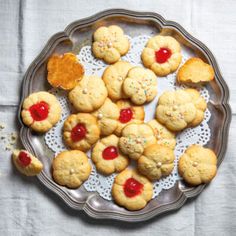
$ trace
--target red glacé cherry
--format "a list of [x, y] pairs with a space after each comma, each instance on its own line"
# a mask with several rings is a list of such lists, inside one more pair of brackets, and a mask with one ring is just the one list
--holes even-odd
[[25, 152], [21, 151], [18, 156], [18, 158], [20, 165], [22, 165], [24, 167], [28, 166], [31, 162], [31, 158], [29, 154]]
[[105, 160], [112, 160], [116, 158], [117, 156], [118, 158], [118, 151], [116, 147], [114, 146], [110, 146], [106, 148], [105, 148], [102, 153], [102, 155]]
[[131, 198], [136, 196], [140, 194], [142, 192], [143, 188], [143, 184], [138, 181], [137, 180], [133, 178], [128, 178], [130, 179], [127, 179], [123, 187], [124, 191], [124, 192], [126, 196]]
[[71, 133], [71, 137], [72, 141], [76, 142], [82, 140], [84, 138], [85, 138], [87, 132], [86, 127], [82, 124], [78, 124], [72, 129]]
[[30, 113], [33, 119], [33, 120], [37, 121], [41, 121], [47, 118], [48, 116], [49, 110], [49, 106], [46, 102], [42, 101], [33, 105], [29, 108]]
[[120, 112], [119, 121], [122, 123], [126, 123], [130, 121], [133, 117], [133, 110], [132, 112], [131, 108], [124, 108], [126, 109], [121, 109]]
[[171, 49], [165, 48], [160, 48], [159, 50], [155, 52], [155, 54], [156, 62], [160, 63], [164, 63], [170, 58], [172, 54], [170, 50]]

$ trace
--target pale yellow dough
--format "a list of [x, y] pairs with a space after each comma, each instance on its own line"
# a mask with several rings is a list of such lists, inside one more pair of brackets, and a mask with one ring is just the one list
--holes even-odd
[[[133, 211], [135, 210], [139, 210], [145, 207], [150, 200], [152, 199], [153, 193], [153, 186], [151, 182], [145, 177], [139, 174], [137, 171], [126, 169], [116, 176], [112, 189], [112, 195], [115, 202], [119, 205], [124, 207], [129, 210]], [[132, 197], [127, 197], [125, 194], [123, 187], [127, 179], [130, 179], [128, 178], [133, 178], [143, 184], [143, 188], [141, 192], [141, 193], [136, 196]]]
[[[73, 114], [71, 115], [65, 120], [63, 128], [63, 138], [67, 146], [71, 148], [71, 149], [75, 149], [83, 151], [86, 151], [90, 149], [92, 145], [96, 143], [98, 140], [100, 136], [100, 130], [96, 119], [93, 115], [85, 113], [79, 113], [77, 114]], [[71, 132], [74, 127], [79, 124], [82, 124], [86, 129], [86, 136], [82, 140], [74, 142], [71, 137]]]
[[112, 64], [116, 62], [120, 59], [120, 57], [124, 55], [128, 52], [130, 45], [128, 38], [125, 36], [123, 31], [120, 27], [115, 25], [112, 25], [108, 27], [103, 26], [98, 28], [94, 33], [93, 37], [94, 41], [92, 45], [92, 49], [93, 53], [96, 58], [103, 59], [106, 63], [111, 64]]
[[[28, 126], [33, 130], [39, 132], [46, 132], [52, 128], [60, 119], [61, 117], [61, 106], [59, 102], [55, 96], [49, 93], [44, 91], [39, 91], [41, 92], [36, 92], [31, 94], [24, 100], [22, 108], [21, 116], [24, 124]], [[36, 104], [40, 102], [44, 102], [48, 104], [49, 108], [49, 112], [47, 118], [41, 121], [34, 121], [29, 110], [31, 106]]]
[[125, 94], [129, 97], [134, 104], [139, 105], [149, 102], [153, 100], [157, 94], [157, 78], [156, 76], [151, 70], [140, 67], [133, 67], [133, 68], [129, 70], [128, 74], [123, 84], [123, 90]]
[[106, 136], [111, 134], [116, 130], [118, 126], [119, 110], [118, 106], [114, 103], [108, 98], [107, 98], [104, 103], [99, 109], [92, 113], [97, 119], [98, 125], [100, 129], [101, 133], [101, 135]]
[[133, 123], [139, 124], [143, 123], [145, 115], [144, 108], [143, 106], [138, 106], [134, 104], [128, 100], [120, 100], [116, 103], [119, 109], [119, 113], [124, 109], [130, 108], [133, 113], [133, 116], [131, 120], [125, 123], [122, 123], [118, 118], [118, 125], [116, 131], [115, 129], [115, 134], [120, 137], [122, 129], [127, 125]]
[[114, 64], [107, 67], [104, 72], [102, 77], [108, 91], [108, 95], [112, 100], [116, 101], [120, 99], [127, 98], [123, 91], [123, 84], [124, 80], [127, 76], [128, 72], [132, 67], [132, 66], [129, 62], [123, 61], [119, 61]]
[[177, 90], [175, 91], [167, 91], [165, 92], [160, 96], [156, 110], [156, 119], [161, 123], [166, 126], [169, 130], [174, 131], [180, 131], [187, 127], [187, 126], [191, 124], [196, 117], [197, 113], [197, 110], [192, 99], [191, 95], [187, 92], [183, 90]]
[[91, 172], [92, 168], [90, 163], [86, 154], [81, 151], [77, 150], [72, 150], [74, 151], [64, 151], [60, 153], [53, 159], [52, 168], [52, 173], [54, 181], [58, 184], [70, 188], [76, 188], [80, 187], [83, 183], [83, 182], [87, 180]]
[[[179, 43], [173, 37], [169, 36], [164, 36], [158, 35], [149, 39], [143, 51], [141, 56], [144, 66], [150, 69], [158, 76], [165, 76], [175, 71], [176, 71], [180, 64], [182, 59], [181, 48]], [[155, 53], [155, 51], [157, 51], [162, 48], [168, 48], [171, 52], [172, 53], [169, 59], [164, 63], [160, 63], [156, 62]]]
[[215, 154], [211, 149], [202, 147], [203, 146], [197, 145], [192, 145], [187, 148], [184, 153], [180, 158], [178, 165], [178, 169], [179, 173], [188, 184], [193, 185], [199, 185], [205, 183], [209, 183], [215, 176], [217, 172], [217, 158]]
[[91, 112], [96, 110], [102, 106], [106, 99], [108, 95], [108, 94], [107, 90], [103, 81], [100, 77], [93, 75], [89, 76], [84, 76], [83, 78], [74, 89], [70, 91], [69, 95], [69, 99], [72, 104], [77, 111], [80, 112]]
[[119, 141], [119, 146], [122, 152], [126, 154], [132, 159], [137, 160], [143, 153], [145, 148], [146, 148], [151, 145], [156, 143], [157, 141], [155, 137], [153, 129], [147, 124], [129, 124], [123, 128], [121, 137]]
[[[123, 154], [123, 153], [119, 151], [118, 142], [119, 142], [119, 138], [113, 134], [109, 136], [101, 139], [97, 142], [92, 151], [92, 160], [95, 164], [96, 165], [96, 169], [103, 174], [108, 175], [109, 175], [115, 172], [120, 172], [125, 169], [128, 165], [129, 161], [128, 157]], [[109, 147], [111, 146], [116, 147], [118, 152], [118, 156], [115, 159], [107, 160], [103, 158], [102, 154], [105, 148]]]
[[151, 180], [158, 180], [163, 177], [170, 175], [174, 167], [174, 163], [175, 157], [173, 149], [169, 148], [169, 147], [157, 144], [153, 144], [145, 149], [143, 154], [138, 160], [138, 168], [139, 172], [147, 177]]
[[[27, 151], [25, 150], [19, 150], [17, 149], [13, 151], [12, 156], [13, 162], [18, 171], [27, 176], [34, 176], [39, 174], [42, 170], [43, 169], [43, 165], [39, 159], [38, 159], [33, 155]], [[31, 163], [27, 166], [22, 166], [19, 159], [19, 155], [21, 151], [27, 153], [28, 155], [31, 159]]]
[[149, 120], [148, 125], [149, 125], [153, 128], [155, 136], [157, 140], [157, 143], [164, 146], [168, 147], [172, 149], [175, 149], [176, 142], [175, 133], [169, 130], [163, 125], [156, 120], [154, 119], [150, 121]]

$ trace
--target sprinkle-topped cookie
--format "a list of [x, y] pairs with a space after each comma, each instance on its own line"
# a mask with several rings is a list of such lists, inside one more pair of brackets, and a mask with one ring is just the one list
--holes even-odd
[[137, 105], [141, 105], [147, 102], [149, 102], [153, 100], [157, 94], [157, 79], [155, 75], [151, 70], [142, 68], [143, 67], [133, 67], [135, 68], [130, 69], [128, 73], [127, 77], [124, 81], [123, 86], [123, 90], [126, 95], [130, 98], [133, 103]]
[[133, 159], [137, 160], [143, 153], [145, 148], [151, 145], [156, 143], [156, 138], [155, 138], [153, 129], [148, 125], [146, 124], [129, 124], [123, 128], [121, 137], [119, 141], [119, 146], [123, 153], [127, 154], [132, 159]]
[[95, 57], [101, 59], [110, 64], [112, 64], [116, 62], [120, 59], [120, 57], [124, 55], [128, 52], [130, 45], [129, 41], [120, 27], [116, 25], [112, 25], [108, 27], [103, 26], [99, 28], [95, 31], [93, 36], [94, 40], [92, 47], [92, 50]]
[[195, 119], [197, 114], [197, 110], [195, 106], [191, 96], [186, 91], [182, 90], [178, 90], [174, 91], [167, 91], [162, 94], [159, 98], [158, 103], [156, 110], [156, 118], [159, 122], [163, 124], [169, 129], [173, 131], [180, 131], [187, 127]]
[[198, 125], [203, 121], [204, 117], [204, 113], [207, 107], [207, 104], [203, 97], [200, 94], [196, 89], [191, 89], [189, 88], [184, 90], [190, 95], [195, 106], [197, 110], [196, 116], [195, 119], [187, 126], [194, 127]]
[[215, 154], [211, 149], [205, 148], [199, 145], [192, 145], [187, 148], [184, 153], [180, 158], [179, 162], [178, 167], [179, 174], [183, 177], [186, 182], [192, 185], [199, 185], [204, 183], [208, 183], [215, 177], [217, 170], [217, 158]]
[[172, 149], [175, 149], [176, 141], [175, 137], [175, 133], [169, 130], [163, 125], [156, 120], [152, 120], [148, 122], [148, 126], [149, 124], [153, 129], [158, 144], [168, 147]]

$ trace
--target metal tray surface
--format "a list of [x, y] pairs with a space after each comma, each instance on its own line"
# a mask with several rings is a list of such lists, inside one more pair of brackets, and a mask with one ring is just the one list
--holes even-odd
[[206, 86], [210, 94], [210, 100], [208, 104], [208, 108], [212, 115], [209, 124], [211, 131], [211, 141], [206, 145], [214, 150], [218, 157], [218, 167], [223, 160], [226, 151], [229, 126], [231, 118], [231, 111], [228, 103], [229, 95], [229, 90], [221, 74], [215, 58], [208, 48], [201, 42], [192, 36], [176, 22], [168, 21], [158, 14], [150, 12], [138, 12], [121, 9], [111, 9], [99, 13], [87, 18], [76, 21], [67, 26], [65, 30], [52, 36], [41, 52], [29, 67], [24, 76], [22, 87], [21, 101], [19, 106], [18, 115], [19, 121], [21, 125], [20, 134], [21, 141], [26, 149], [36, 155], [44, 163], [44, 169], [38, 177], [42, 184], [54, 192], [63, 199], [67, 205], [77, 210], [83, 210], [92, 217], [99, 218], [113, 219], [132, 222], [147, 220], [162, 213], [178, 209], [185, 203], [187, 199], [199, 195], [203, 190], [206, 185], [202, 185], [195, 187], [190, 187], [181, 181], [177, 181], [173, 188], [161, 192], [158, 197], [150, 201], [148, 205], [143, 209], [138, 211], [130, 211], [118, 206], [111, 201], [104, 200], [96, 192], [87, 192], [83, 186], [76, 190], [72, 190], [59, 186], [52, 180], [51, 173], [51, 162], [54, 154], [46, 145], [44, 141], [44, 135], [39, 135], [32, 131], [23, 124], [21, 120], [20, 114], [23, 101], [30, 93], [41, 90], [49, 90], [50, 87], [46, 79], [47, 72], [46, 65], [49, 58], [53, 53], [64, 53], [70, 51], [78, 53], [81, 47], [85, 45], [91, 44], [92, 34], [97, 27], [104, 25], [118, 24], [123, 28], [128, 35], [133, 36], [144, 34], [159, 33], [163, 35], [171, 35], [177, 39], [181, 44], [193, 50], [196, 55], [213, 66], [215, 73], [215, 80]]

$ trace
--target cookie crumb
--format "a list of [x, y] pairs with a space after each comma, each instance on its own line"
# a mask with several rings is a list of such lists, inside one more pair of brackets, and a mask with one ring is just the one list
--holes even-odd
[[6, 125], [2, 122], [0, 122], [0, 131], [4, 129], [5, 129]]

